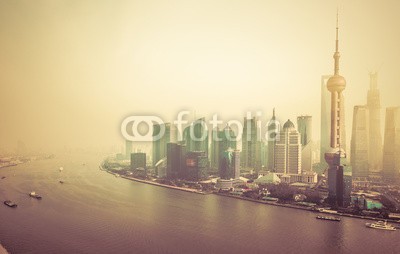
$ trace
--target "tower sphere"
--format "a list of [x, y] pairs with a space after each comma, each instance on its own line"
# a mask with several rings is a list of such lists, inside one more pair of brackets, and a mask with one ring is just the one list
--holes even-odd
[[335, 75], [330, 78], [329, 79], [327, 83], [327, 87], [330, 92], [341, 92], [345, 89], [346, 85], [346, 81], [345, 78], [339, 75]]

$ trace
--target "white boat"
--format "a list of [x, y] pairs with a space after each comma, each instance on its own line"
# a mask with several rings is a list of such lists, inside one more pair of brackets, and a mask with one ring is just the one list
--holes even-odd
[[63, 169], [63, 167], [60, 167], [59, 169], [60, 173]]
[[395, 231], [396, 229], [393, 225], [389, 224], [385, 221], [379, 221], [375, 223], [366, 223], [365, 225], [370, 228], [385, 230]]
[[315, 218], [323, 220], [335, 221], [339, 222], [342, 220], [338, 217], [328, 216], [318, 216]]
[[40, 200], [41, 199], [43, 198], [40, 196], [41, 195], [34, 193], [36, 192], [33, 192], [29, 193], [29, 196]]

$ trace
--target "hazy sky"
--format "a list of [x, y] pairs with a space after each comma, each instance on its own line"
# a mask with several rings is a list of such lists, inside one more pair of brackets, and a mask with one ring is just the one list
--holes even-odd
[[[315, 140], [319, 139], [320, 103], [320, 75], [333, 73], [333, 58], [337, 1], [306, 0], [302, 1], [250, 1], [246, 0], [160, 1], [73, 0], [65, 1], [0, 0], [0, 148], [14, 148], [17, 140], [23, 140], [28, 147], [45, 149], [65, 146], [100, 146], [117, 145], [121, 144], [120, 125], [125, 116], [139, 114], [156, 114], [167, 120], [174, 118], [179, 110], [194, 110], [206, 116], [219, 113], [222, 118], [241, 120], [247, 110], [261, 110], [265, 120], [270, 118], [274, 106], [279, 119], [295, 121], [298, 114], [313, 115]], [[350, 143], [350, 129], [354, 104], [366, 104], [366, 95], [369, 84], [368, 70], [380, 69], [378, 79], [383, 107], [399, 105], [400, 79], [400, 2], [396, 0], [351, 0], [340, 2], [340, 34], [341, 74], [348, 80], [345, 92], [348, 138]]]

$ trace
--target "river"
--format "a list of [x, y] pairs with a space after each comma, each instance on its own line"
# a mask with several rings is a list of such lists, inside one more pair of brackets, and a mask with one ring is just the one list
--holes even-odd
[[[36, 161], [12, 167], [0, 169], [0, 176], [6, 176], [0, 182], [0, 201], [9, 199], [19, 204], [15, 210], [4, 205], [0, 205], [0, 243], [11, 253], [183, 253], [369, 253], [400, 253], [400, 232], [383, 231], [366, 228], [364, 220], [343, 217], [341, 223], [317, 220], [314, 213], [282, 207], [271, 206], [214, 195], [200, 195], [141, 183], [115, 177], [99, 169], [99, 165], [105, 155], [89, 154], [62, 154], [53, 159]], [[35, 191], [43, 196], [42, 201], [28, 197], [29, 191]], [[63, 171], [59, 172], [59, 167], [64, 167]], [[62, 179], [64, 184], [58, 183]]]

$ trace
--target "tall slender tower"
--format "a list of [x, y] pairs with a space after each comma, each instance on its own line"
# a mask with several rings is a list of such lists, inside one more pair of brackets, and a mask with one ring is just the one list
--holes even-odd
[[400, 173], [400, 107], [390, 107], [386, 109], [385, 126], [384, 140], [383, 153], [383, 175], [385, 180], [392, 182], [398, 180]]
[[313, 143], [311, 139], [312, 137], [312, 117], [310, 116], [298, 116], [297, 119], [298, 132], [300, 133], [301, 139], [301, 162], [302, 170], [303, 172], [307, 172], [312, 171], [313, 157], [312, 155], [313, 151]]
[[321, 167], [326, 168], [327, 166], [326, 161], [325, 163], [324, 156], [325, 152], [329, 150], [330, 146], [330, 132], [329, 128], [330, 124], [330, 96], [329, 92], [327, 88], [327, 82], [332, 75], [325, 75], [321, 76], [321, 110], [320, 143], [320, 161]]
[[257, 138], [257, 119], [256, 117], [250, 118], [245, 117], [244, 120], [244, 124], [242, 136], [242, 144], [241, 163], [244, 168], [250, 168], [257, 169], [256, 167], [258, 164], [258, 159], [262, 158], [257, 154], [262, 152], [256, 148], [258, 148], [257, 143], [258, 139]]
[[[167, 144], [171, 141], [170, 136], [171, 138], [171, 125], [170, 123], [166, 123], [161, 125], [159, 124], [154, 124], [153, 127], [153, 131], [152, 152], [152, 163], [153, 167], [162, 159], [166, 157], [167, 155]], [[159, 135], [162, 128], [166, 129], [165, 130], [164, 134], [161, 138], [155, 139], [156, 136]]]
[[370, 172], [380, 172], [382, 168], [382, 158], [383, 154], [382, 139], [381, 131], [380, 114], [380, 92], [378, 88], [377, 79], [377, 72], [370, 72], [370, 90], [368, 91], [367, 104], [369, 111], [369, 148], [370, 152], [369, 161]]
[[342, 118], [344, 110], [344, 106], [342, 102], [343, 98], [343, 92], [346, 86], [346, 79], [339, 74], [339, 59], [340, 59], [338, 34], [339, 30], [338, 25], [338, 15], [337, 13], [336, 32], [336, 49], [333, 56], [334, 60], [334, 75], [330, 77], [327, 83], [327, 87], [331, 95], [331, 122], [330, 145], [331, 148], [325, 154], [325, 159], [329, 166], [328, 173], [328, 190], [329, 194], [328, 196], [331, 203], [342, 207], [344, 203], [344, 192], [343, 169], [344, 169], [343, 160], [347, 157], [343, 148], [346, 144], [341, 144], [341, 128], [343, 128]]
[[279, 131], [275, 114], [275, 107], [273, 110], [273, 115], [269, 123], [268, 124], [268, 146], [267, 165], [267, 169], [271, 171], [275, 171], [275, 159], [274, 161], [275, 155], [275, 142]]
[[369, 131], [370, 122], [369, 118], [370, 114], [367, 106], [354, 106], [353, 121], [351, 143], [351, 154], [352, 176], [355, 177], [362, 177], [364, 178], [369, 176], [369, 163], [368, 163], [370, 152], [369, 138], [370, 129]]

